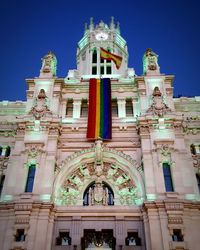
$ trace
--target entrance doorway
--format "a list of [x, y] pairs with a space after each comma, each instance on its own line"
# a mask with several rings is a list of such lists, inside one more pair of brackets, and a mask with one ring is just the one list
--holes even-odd
[[82, 250], [104, 250], [102, 249], [109, 250], [115, 250], [116, 241], [114, 237], [113, 236], [113, 230], [111, 229], [102, 229], [101, 231], [97, 231], [93, 229], [85, 229], [84, 232], [84, 236], [81, 240], [81, 242]]

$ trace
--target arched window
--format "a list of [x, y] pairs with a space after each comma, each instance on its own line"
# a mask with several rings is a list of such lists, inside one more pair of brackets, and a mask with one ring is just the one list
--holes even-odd
[[166, 192], [174, 192], [173, 184], [172, 180], [171, 171], [170, 165], [167, 163], [163, 163], [163, 171], [165, 186]]
[[33, 164], [29, 166], [27, 180], [25, 190], [25, 192], [32, 192], [33, 188], [34, 181], [35, 175], [36, 166]]
[[92, 75], [97, 75], [97, 52], [96, 48], [95, 48], [92, 53]]
[[92, 53], [92, 63], [97, 63], [97, 50], [95, 48]]
[[200, 194], [200, 175], [198, 174], [196, 174], [196, 178], [199, 191]]
[[[84, 206], [88, 206], [90, 203], [89, 199], [90, 200], [89, 190], [92, 190], [90, 189], [94, 190], [96, 184], [94, 183], [96, 182], [92, 182], [86, 189], [83, 196], [83, 204]], [[114, 194], [111, 188], [107, 183], [103, 182], [102, 181], [103, 186], [102, 184], [104, 190], [106, 190], [107, 188], [108, 194], [108, 199], [107, 203], [108, 201], [107, 205], [114, 205]]]

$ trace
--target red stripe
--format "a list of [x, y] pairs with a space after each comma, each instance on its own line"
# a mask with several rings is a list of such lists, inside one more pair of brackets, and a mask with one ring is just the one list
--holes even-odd
[[89, 139], [95, 138], [96, 119], [96, 89], [97, 79], [92, 78], [91, 80], [90, 78], [89, 89], [89, 103], [88, 120], [87, 137]]

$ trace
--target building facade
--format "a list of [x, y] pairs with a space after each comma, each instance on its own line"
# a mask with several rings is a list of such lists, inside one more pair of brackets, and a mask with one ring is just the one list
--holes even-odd
[[[200, 230], [200, 97], [186, 98], [188, 97], [173, 98], [173, 75], [161, 74], [157, 54], [150, 49], [146, 50], [143, 57], [143, 75], [137, 76], [133, 68], [128, 68], [128, 51], [126, 41], [121, 37], [119, 25], [112, 18], [109, 26], [101, 21], [96, 26], [91, 18], [88, 28], [86, 25], [83, 38], [79, 41], [77, 49], [77, 69], [69, 70], [66, 78], [60, 78], [56, 76], [57, 60], [52, 51], [43, 57], [39, 77], [27, 79], [27, 101], [0, 101], [0, 250], [33, 250], [94, 249], [181, 250], [199, 250], [200, 240], [199, 234]], [[88, 124], [89, 90], [89, 82], [91, 78], [111, 78], [112, 112], [112, 139], [104, 141], [101, 137], [91, 140], [86, 138]], [[118, 70], [112, 60], [100, 59], [100, 47], [123, 58], [121, 66]]]

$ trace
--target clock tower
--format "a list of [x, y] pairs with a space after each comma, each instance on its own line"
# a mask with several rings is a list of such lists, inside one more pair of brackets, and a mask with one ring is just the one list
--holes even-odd
[[[126, 77], [130, 74], [134, 75], [133, 73], [133, 69], [128, 69], [128, 53], [126, 41], [121, 37], [119, 23], [115, 23], [113, 17], [111, 17], [110, 25], [105, 24], [102, 20], [99, 24], [95, 25], [91, 17], [89, 26], [85, 23], [85, 28], [84, 35], [78, 43], [77, 52], [77, 74], [82, 76], [83, 79], [96, 78], [100, 76], [112, 78]], [[101, 47], [110, 52], [123, 58], [121, 66], [118, 70], [114, 63], [109, 60], [105, 60], [100, 58], [100, 47]]]

